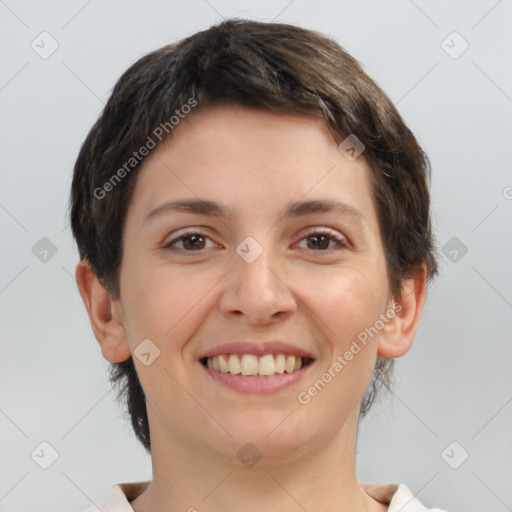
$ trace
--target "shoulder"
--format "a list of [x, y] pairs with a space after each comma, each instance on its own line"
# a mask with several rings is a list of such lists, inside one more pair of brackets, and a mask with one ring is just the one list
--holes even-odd
[[[438, 508], [428, 508], [419, 501], [405, 484], [387, 483], [388, 484], [366, 483], [359, 482], [361, 488], [380, 503], [388, 505], [388, 512], [447, 512]], [[150, 481], [141, 481], [143, 482], [121, 483], [113, 485], [104, 500], [96, 506], [91, 507], [83, 512], [98, 512], [98, 508], [103, 512], [134, 512], [129, 502], [136, 498], [149, 485]]]
[[447, 512], [438, 508], [428, 508], [419, 501], [405, 484], [400, 484], [392, 498], [389, 507], [388, 512]]
[[373, 498], [380, 503], [388, 505], [388, 512], [447, 512], [438, 508], [428, 508], [417, 499], [405, 484], [389, 483], [367, 483], [359, 482], [360, 487]]
[[133, 512], [133, 509], [130, 504], [130, 501], [136, 498], [149, 485], [150, 481], [139, 481], [141, 482], [122, 483], [114, 484], [110, 489], [106, 497], [99, 503], [87, 509], [83, 512], [98, 512], [98, 508], [102, 512]]

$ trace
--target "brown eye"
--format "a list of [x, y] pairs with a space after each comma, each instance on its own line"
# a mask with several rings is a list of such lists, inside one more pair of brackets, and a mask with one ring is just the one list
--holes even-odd
[[[332, 250], [337, 250], [347, 248], [346, 240], [335, 232], [328, 230], [319, 230], [306, 235], [302, 240], [306, 240], [306, 248], [318, 252], [328, 252]], [[329, 245], [334, 242], [334, 246]]]
[[208, 240], [211, 240], [207, 236], [199, 232], [186, 232], [181, 236], [172, 240], [163, 246], [165, 248], [171, 250], [190, 252], [198, 252], [203, 250], [207, 248], [206, 245]]
[[329, 248], [329, 244], [331, 240], [328, 236], [324, 235], [312, 235], [307, 237], [308, 241], [312, 241], [312, 243], [308, 243], [308, 248], [313, 249], [327, 249]]
[[183, 247], [188, 250], [195, 250], [199, 249], [200, 250], [204, 248], [205, 243], [205, 239], [206, 238], [201, 235], [193, 235], [189, 236], [180, 238], [183, 242]]

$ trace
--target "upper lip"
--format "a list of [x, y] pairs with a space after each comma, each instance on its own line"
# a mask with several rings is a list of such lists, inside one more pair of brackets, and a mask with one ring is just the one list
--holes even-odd
[[304, 350], [285, 342], [279, 341], [249, 342], [251, 341], [237, 341], [220, 345], [210, 349], [199, 356], [199, 360], [208, 357], [212, 357], [223, 354], [252, 354], [258, 356], [262, 356], [267, 354], [271, 354], [275, 355], [280, 354], [300, 356], [304, 358], [314, 359], [312, 354]]

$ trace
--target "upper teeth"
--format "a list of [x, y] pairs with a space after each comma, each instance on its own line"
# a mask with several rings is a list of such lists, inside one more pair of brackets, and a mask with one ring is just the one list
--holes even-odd
[[285, 372], [289, 373], [301, 369], [303, 365], [301, 356], [279, 354], [274, 356], [273, 354], [267, 354], [260, 357], [250, 354], [243, 354], [240, 359], [237, 354], [224, 354], [207, 358], [207, 368], [225, 373], [248, 375], [264, 375], [268, 376]]

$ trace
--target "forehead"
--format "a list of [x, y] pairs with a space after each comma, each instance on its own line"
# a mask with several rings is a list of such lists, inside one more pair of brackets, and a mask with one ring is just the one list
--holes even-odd
[[331, 135], [324, 120], [302, 115], [280, 114], [233, 105], [220, 105], [197, 111], [181, 120], [174, 128], [170, 138], [146, 157], [139, 172], [135, 195], [139, 206], [147, 213], [148, 209], [173, 199], [192, 198], [230, 203], [233, 212], [247, 210], [248, 204], [261, 216], [270, 210], [300, 199], [332, 199], [342, 200], [366, 211], [373, 208], [370, 190], [371, 170], [365, 159], [360, 157], [354, 161], [348, 160], [338, 149], [338, 143]]
[[283, 114], [231, 104], [217, 105], [198, 110], [181, 120], [179, 125], [174, 129], [168, 145], [179, 146], [182, 152], [193, 151], [195, 159], [200, 159], [205, 153], [209, 159], [214, 152], [218, 155], [216, 161], [226, 158], [243, 160], [244, 156], [264, 159], [279, 156], [286, 162], [295, 155], [304, 157], [308, 151], [314, 150], [319, 154], [328, 147], [332, 148], [335, 143], [323, 119], [297, 114]]

